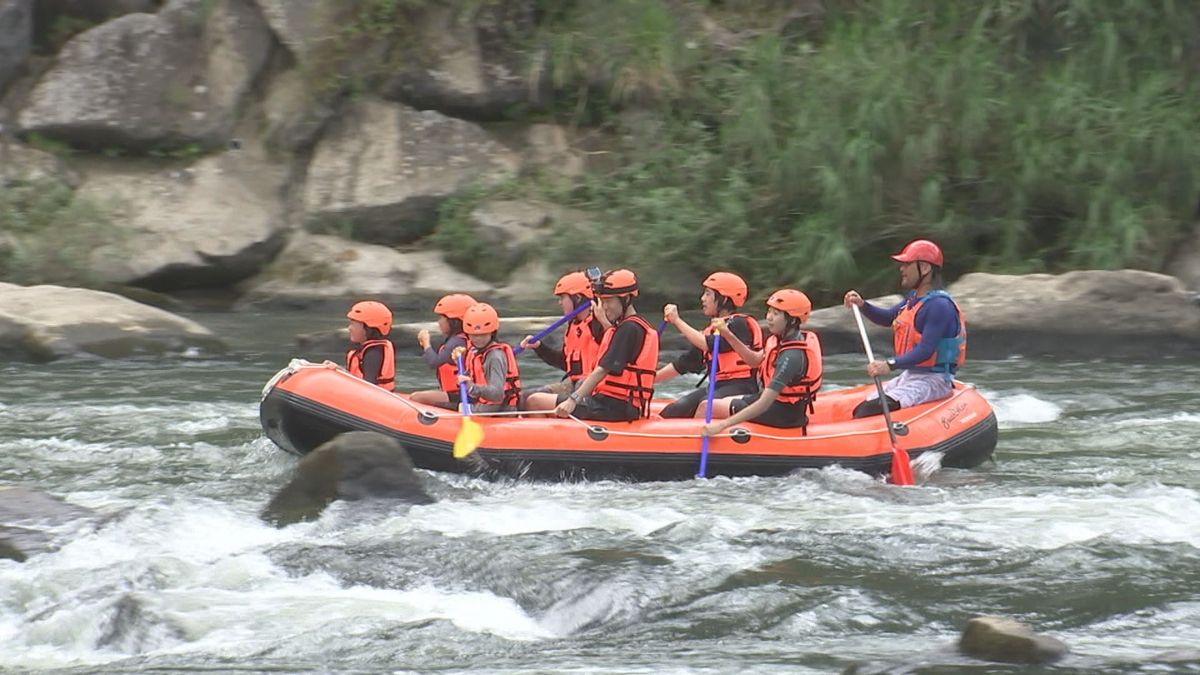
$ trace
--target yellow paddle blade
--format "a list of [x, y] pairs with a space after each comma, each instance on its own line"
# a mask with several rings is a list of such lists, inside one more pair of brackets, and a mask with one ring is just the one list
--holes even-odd
[[483, 428], [476, 422], [468, 417], [464, 417], [459, 432], [456, 437], [453, 448], [453, 457], [456, 459], [461, 459], [466, 457], [475, 451], [483, 441], [484, 433]]

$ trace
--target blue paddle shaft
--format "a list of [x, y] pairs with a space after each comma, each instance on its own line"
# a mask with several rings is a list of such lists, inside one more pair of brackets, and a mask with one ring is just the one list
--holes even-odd
[[667, 325], [668, 321], [665, 319], [662, 320], [657, 328], [657, 333], [661, 336], [665, 329]]
[[[718, 356], [720, 344], [720, 333], [714, 333], [711, 351], [711, 362], [708, 381], [706, 407], [705, 424], [711, 423], [712, 419], [713, 404], [715, 389], [715, 384], [718, 366]], [[709, 442], [709, 436], [705, 435], [702, 439], [701, 455], [698, 476], [706, 479]]]
[[[552, 332], [590, 307], [592, 303], [583, 303], [569, 314], [562, 317], [549, 326], [532, 337], [529, 342], [538, 342]], [[513, 349], [514, 355], [524, 351], [524, 347], [518, 346]]]
[[[459, 386], [463, 417], [469, 417], [471, 413], [468, 396], [468, 386], [466, 381], [460, 381]], [[455, 356], [459, 374], [466, 375], [463, 358], [460, 353]]]

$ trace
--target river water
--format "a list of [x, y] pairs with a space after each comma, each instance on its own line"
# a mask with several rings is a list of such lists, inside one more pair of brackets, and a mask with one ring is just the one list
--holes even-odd
[[[41, 489], [105, 515], [104, 524], [65, 525], [61, 549], [18, 563], [0, 559], [0, 671], [120, 672], [829, 673], [859, 663], [859, 672], [1029, 672], [960, 657], [952, 647], [966, 620], [977, 614], [1008, 614], [1067, 642], [1074, 651], [1053, 672], [1196, 672], [1200, 662], [1164, 664], [1161, 654], [1200, 646], [1200, 407], [1194, 393], [1200, 366], [1190, 363], [1130, 364], [1013, 360], [969, 363], [965, 374], [993, 403], [1002, 429], [995, 462], [971, 471], [933, 470], [918, 488], [902, 489], [847, 470], [812, 471], [782, 478], [653, 483], [529, 484], [424, 474], [437, 503], [420, 506], [335, 503], [318, 521], [275, 530], [257, 516], [296, 461], [263, 438], [256, 413], [260, 387], [292, 357], [341, 360], [337, 354], [296, 353], [291, 336], [342, 323], [327, 316], [206, 314], [194, 317], [230, 341], [231, 353], [128, 362], [83, 361], [0, 365], [0, 483]], [[861, 382], [861, 356], [830, 358], [825, 382], [846, 385]], [[430, 385], [414, 351], [401, 359], [401, 388]], [[553, 375], [535, 359], [524, 360], [526, 382], [549, 381]], [[691, 385], [680, 381], [665, 389], [675, 395]]]

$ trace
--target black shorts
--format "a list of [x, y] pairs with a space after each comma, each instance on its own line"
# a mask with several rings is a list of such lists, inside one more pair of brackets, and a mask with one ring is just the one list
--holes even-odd
[[[698, 409], [706, 403], [707, 397], [707, 387], [693, 389], [663, 408], [661, 412], [661, 418], [687, 418], [694, 417]], [[714, 399], [723, 398], [733, 396], [754, 394], [758, 388], [758, 381], [752, 378], [742, 378], [716, 382], [714, 390]]]
[[[807, 407], [805, 403], [787, 404], [774, 401], [764, 413], [748, 421], [777, 428], [799, 428], [807, 425]], [[729, 411], [731, 416], [739, 412], [758, 400], [761, 393], [742, 397], [731, 402]]]
[[[572, 414], [579, 419], [601, 421], [634, 421], [641, 417], [640, 410], [628, 402], [603, 395], [593, 395], [582, 398], [577, 404]], [[569, 395], [565, 393], [558, 398], [560, 403], [566, 400]]]

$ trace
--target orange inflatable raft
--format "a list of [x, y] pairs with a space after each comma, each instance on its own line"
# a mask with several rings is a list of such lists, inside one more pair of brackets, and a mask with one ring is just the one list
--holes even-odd
[[[296, 359], [265, 386], [259, 414], [265, 434], [283, 450], [302, 456], [341, 433], [358, 430], [375, 431], [397, 439], [406, 447], [416, 466], [430, 470], [559, 481], [596, 479], [663, 480], [689, 479], [696, 475], [701, 447], [701, 420], [652, 417], [632, 423], [587, 421], [543, 415], [518, 417], [511, 413], [473, 416], [485, 433], [478, 451], [461, 461], [452, 457], [452, 446], [462, 424], [460, 413], [416, 403], [403, 393], [392, 393], [354, 377], [331, 363], [315, 364]], [[877, 475], [890, 471], [892, 448], [881, 416], [852, 420], [851, 409], [866, 396], [869, 385], [819, 394], [807, 433], [746, 423], [710, 440], [708, 476], [780, 476], [798, 469], [837, 465]], [[997, 422], [991, 407], [972, 385], [957, 382], [949, 399], [892, 413], [898, 443], [913, 459], [930, 452], [942, 453], [941, 466], [974, 468], [993, 454], [997, 440]]]

